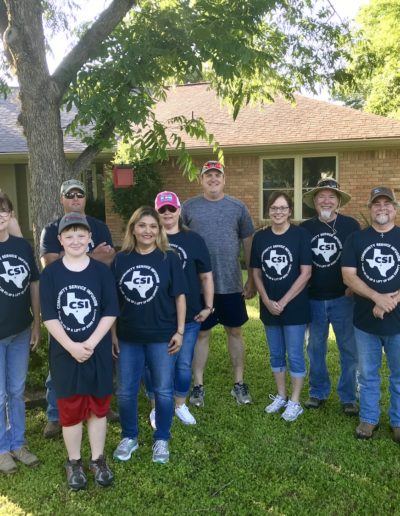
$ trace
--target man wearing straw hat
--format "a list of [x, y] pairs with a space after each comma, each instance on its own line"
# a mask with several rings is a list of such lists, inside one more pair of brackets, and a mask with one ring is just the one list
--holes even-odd
[[311, 319], [307, 350], [310, 362], [309, 381], [309, 398], [304, 404], [307, 409], [318, 409], [330, 395], [331, 383], [326, 361], [329, 327], [331, 323], [335, 335], [340, 357], [341, 372], [337, 386], [337, 390], [344, 414], [355, 417], [358, 413], [356, 402], [356, 380], [357, 356], [352, 319], [353, 313], [353, 297], [343, 282], [340, 260], [344, 242], [351, 233], [361, 228], [355, 219], [338, 213], [339, 208], [348, 203], [352, 197], [340, 189], [338, 182], [333, 178], [323, 178], [318, 182], [316, 187], [305, 194], [303, 200], [306, 205], [316, 210], [317, 216], [302, 223], [312, 236], [312, 246], [313, 266], [309, 289], [311, 309]]

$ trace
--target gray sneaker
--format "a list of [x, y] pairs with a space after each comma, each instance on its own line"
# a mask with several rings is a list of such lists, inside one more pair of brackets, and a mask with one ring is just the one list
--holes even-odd
[[28, 448], [24, 446], [20, 448], [12, 451], [11, 453], [12, 457], [25, 465], [29, 467], [33, 467], [39, 465], [40, 461], [36, 455], [35, 455], [27, 449]]
[[168, 441], [162, 440], [156, 440], [153, 446], [153, 454], [152, 461], [155, 463], [164, 464], [168, 462], [169, 460], [169, 448]]
[[203, 386], [201, 385], [194, 385], [192, 390], [190, 396], [189, 400], [191, 404], [197, 407], [203, 407], [204, 405], [204, 401], [205, 391]]
[[248, 389], [248, 386], [244, 383], [235, 383], [233, 389], [231, 390], [231, 394], [236, 400], [239, 405], [252, 403], [252, 399]]
[[0, 454], [0, 472], [6, 474], [11, 474], [16, 472], [17, 470], [17, 466], [12, 456], [9, 452], [5, 452], [5, 453]]
[[127, 438], [123, 438], [115, 450], [113, 454], [113, 459], [121, 461], [128, 461], [131, 457], [132, 453], [139, 448], [137, 437], [133, 439]]
[[94, 475], [95, 481], [97, 485], [104, 487], [110, 486], [113, 481], [113, 474], [107, 464], [104, 456], [100, 455], [98, 459], [94, 460], [90, 460], [89, 468]]

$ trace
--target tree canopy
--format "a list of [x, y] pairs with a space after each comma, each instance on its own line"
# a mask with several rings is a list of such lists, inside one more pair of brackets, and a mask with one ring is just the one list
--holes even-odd
[[335, 96], [347, 104], [357, 108], [362, 108], [369, 112], [396, 118], [400, 118], [400, 33], [399, 29], [400, 17], [400, 3], [396, 0], [370, 0], [369, 4], [362, 7], [357, 17], [357, 27], [353, 31], [353, 35], [350, 46], [348, 65], [340, 81], [333, 89]]
[[[5, 58], [10, 71], [18, 77], [21, 107], [20, 121], [27, 139], [32, 186], [33, 220], [37, 230], [57, 215], [59, 185], [63, 179], [80, 174], [101, 150], [114, 144], [117, 140], [130, 141], [136, 159], [165, 159], [167, 146], [174, 145], [185, 156], [185, 149], [178, 133], [182, 130], [215, 144], [212, 135], [207, 135], [203, 120], [193, 120], [180, 116], [169, 122], [155, 120], [154, 105], [164, 99], [169, 85], [185, 82], [189, 77], [202, 77], [209, 81], [220, 97], [231, 103], [234, 118], [241, 107], [252, 100], [271, 100], [281, 94], [288, 98], [301, 89], [315, 91], [320, 84], [330, 84], [335, 80], [339, 62], [343, 56], [343, 36], [347, 29], [335, 20], [329, 7], [309, 0], [145, 0], [113, 0], [93, 23], [79, 29], [79, 40], [51, 75], [46, 60], [45, 21], [50, 19], [58, 26], [69, 23], [66, 8], [73, 14], [76, 6], [72, 0], [62, 4], [48, 0], [0, 0], [0, 31], [3, 36]], [[74, 110], [76, 115], [67, 130], [79, 135], [88, 146], [72, 164], [65, 159], [60, 114], [61, 109]], [[193, 172], [187, 156], [180, 159], [187, 172]], [[178, 131], [166, 131], [175, 126]], [[44, 195], [48, 202], [40, 202]]]

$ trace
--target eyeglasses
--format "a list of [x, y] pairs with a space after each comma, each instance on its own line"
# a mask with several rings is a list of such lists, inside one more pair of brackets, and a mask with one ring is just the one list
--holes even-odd
[[175, 213], [177, 210], [177, 208], [173, 206], [169, 205], [164, 205], [158, 209], [158, 213], [163, 214], [167, 211], [169, 211], [171, 213]]
[[72, 199], [76, 198], [80, 199], [85, 198], [85, 194], [81, 192], [68, 192], [64, 194], [64, 197], [68, 199]]
[[326, 180], [322, 180], [317, 183], [317, 188], [326, 187], [332, 188], [335, 189], [340, 189], [340, 185], [339, 184], [336, 180], [332, 179], [324, 179]]
[[0, 217], [2, 218], [6, 218], [12, 213], [9, 211], [0, 211]]
[[269, 208], [269, 211], [274, 213], [279, 212], [287, 212], [285, 211], [289, 210], [289, 206], [273, 206]]

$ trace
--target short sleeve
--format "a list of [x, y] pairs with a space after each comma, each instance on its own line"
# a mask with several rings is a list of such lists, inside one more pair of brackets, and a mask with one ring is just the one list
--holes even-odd
[[40, 299], [42, 319], [44, 321], [58, 319], [57, 303], [52, 273], [52, 267], [47, 267], [42, 271], [40, 278]]

